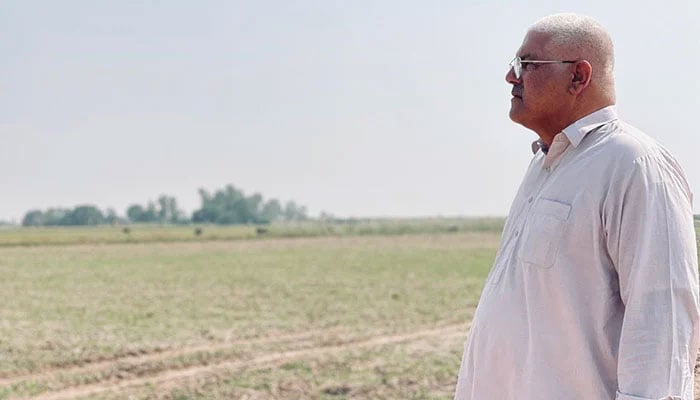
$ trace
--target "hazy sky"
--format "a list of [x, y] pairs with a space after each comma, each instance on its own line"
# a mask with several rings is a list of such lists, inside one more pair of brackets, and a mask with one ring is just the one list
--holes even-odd
[[302, 203], [314, 215], [322, 211], [347, 216], [505, 215], [531, 156], [530, 143], [536, 136], [507, 119], [510, 86], [503, 81], [508, 66], [528, 26], [542, 15], [569, 10], [592, 15], [610, 30], [617, 50], [616, 71], [619, 115], [658, 139], [681, 161], [694, 191], [700, 194], [700, 134], [697, 120], [700, 113], [700, 2], [578, 1], [397, 1], [327, 0], [285, 1], [15, 1], [4, 1], [0, 7], [0, 219], [20, 220], [28, 209], [87, 204], [114, 208], [122, 216], [130, 203], [145, 203], [161, 194], [173, 195], [188, 213], [199, 207], [198, 188], [214, 190], [230, 183], [250, 193]]

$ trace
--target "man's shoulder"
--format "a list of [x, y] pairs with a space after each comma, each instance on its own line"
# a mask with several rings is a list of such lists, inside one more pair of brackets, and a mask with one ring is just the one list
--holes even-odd
[[598, 161], [606, 160], [603, 164], [610, 177], [611, 181], [625, 180], [633, 176], [648, 182], [655, 181], [679, 182], [683, 189], [690, 193], [683, 170], [674, 156], [656, 140], [639, 129], [622, 121], [617, 121], [610, 125], [607, 132], [602, 132], [600, 138], [600, 157]]
[[613, 161], [625, 163], [633, 163], [645, 158], [661, 156], [669, 156], [667, 151], [653, 138], [634, 126], [621, 120], [618, 120], [601, 128], [599, 145], [602, 152], [610, 156]]

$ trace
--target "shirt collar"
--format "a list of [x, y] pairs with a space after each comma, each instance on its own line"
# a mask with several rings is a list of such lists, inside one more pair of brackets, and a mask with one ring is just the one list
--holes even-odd
[[587, 133], [614, 120], [618, 119], [616, 105], [610, 105], [585, 116], [564, 129], [563, 132], [567, 137], [574, 148], [578, 146]]
[[[610, 105], [585, 116], [568, 126], [562, 131], [574, 148], [578, 146], [587, 133], [614, 120], [618, 119], [616, 105]], [[540, 138], [532, 143], [531, 148], [534, 155], [540, 149], [546, 154], [548, 149], [545, 143]]]

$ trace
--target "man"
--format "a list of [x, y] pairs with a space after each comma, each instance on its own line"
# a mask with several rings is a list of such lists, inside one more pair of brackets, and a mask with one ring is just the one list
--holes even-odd
[[535, 155], [511, 207], [498, 252], [473, 319], [465, 349], [455, 395], [456, 400], [640, 400], [672, 399], [693, 400], [693, 370], [697, 352], [699, 327], [697, 253], [691, 206], [692, 195], [680, 166], [667, 151], [643, 133], [619, 120], [615, 108], [612, 41], [604, 29], [589, 17], [561, 13], [543, 18], [530, 28], [505, 78], [512, 86], [510, 119], [536, 132], [540, 139], [532, 145]]

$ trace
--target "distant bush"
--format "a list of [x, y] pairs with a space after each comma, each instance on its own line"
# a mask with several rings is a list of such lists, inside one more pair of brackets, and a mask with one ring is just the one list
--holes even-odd
[[213, 195], [203, 189], [199, 190], [202, 206], [192, 214], [192, 223], [210, 223], [222, 225], [237, 224], [267, 224], [277, 221], [302, 221], [308, 219], [306, 207], [300, 206], [291, 200], [283, 208], [279, 200], [273, 199], [266, 202], [259, 193], [247, 196], [240, 190], [228, 184], [225, 188], [215, 191]]
[[179, 208], [175, 197], [160, 194], [156, 202], [150, 201], [144, 206], [140, 204], [131, 204], [126, 211], [126, 218], [119, 217], [114, 210], [110, 209], [103, 213], [94, 205], [80, 205], [73, 209], [63, 208], [50, 208], [45, 211], [35, 209], [27, 212], [22, 221], [22, 226], [65, 226], [109, 224], [116, 225], [132, 223], [181, 225], [193, 223], [206, 223], [222, 225], [251, 224], [267, 224], [283, 221], [308, 221], [307, 208], [290, 201], [283, 205], [276, 199], [265, 201], [260, 193], [247, 196], [240, 190], [230, 184], [212, 194], [203, 189], [199, 189], [202, 205], [190, 218]]
[[26, 213], [22, 221], [22, 226], [76, 226], [97, 225], [109, 222], [105, 216], [96, 206], [90, 205], [80, 205], [73, 209], [51, 208], [45, 211], [37, 210], [32, 210]]

